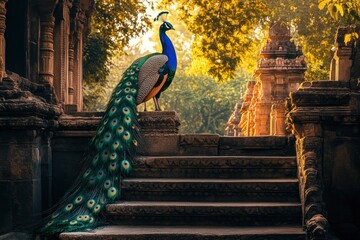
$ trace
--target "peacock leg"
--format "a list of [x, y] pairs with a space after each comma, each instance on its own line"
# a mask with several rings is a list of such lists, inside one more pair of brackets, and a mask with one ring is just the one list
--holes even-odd
[[146, 102], [144, 102], [144, 112], [146, 112], [147, 111]]
[[156, 96], [154, 97], [153, 98], [155, 106], [155, 111], [162, 111], [158, 101], [158, 99]]

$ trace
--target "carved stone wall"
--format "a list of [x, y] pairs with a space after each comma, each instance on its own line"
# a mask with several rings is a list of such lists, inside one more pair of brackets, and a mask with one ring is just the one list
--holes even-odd
[[37, 84], [8, 71], [7, 75], [0, 84], [0, 181], [1, 189], [0, 194], [4, 202], [0, 216], [0, 233], [10, 231], [15, 226], [28, 226], [34, 223], [39, 216], [44, 206], [48, 207], [49, 202], [48, 189], [51, 186], [51, 149], [50, 140], [53, 132], [57, 126], [57, 118], [63, 112], [60, 106], [49, 104], [46, 96], [50, 96], [53, 89], [48, 85]]
[[[81, 92], [82, 88], [81, 77], [78, 70], [82, 68], [82, 44], [85, 36], [86, 25], [90, 16], [91, 0], [36, 0], [20, 1], [26, 15], [21, 18], [26, 20], [24, 29], [13, 23], [6, 26], [6, 6], [10, 7], [5, 2], [11, 3], [11, 9], [7, 15], [16, 20], [16, 0], [0, 0], [0, 196], [3, 202], [0, 208], [0, 234], [17, 230], [23, 231], [18, 226], [29, 227], [36, 223], [42, 212], [54, 204], [53, 200], [57, 197], [53, 182], [56, 173], [54, 163], [58, 163], [54, 150], [56, 142], [54, 136], [59, 129], [59, 118], [65, 110], [78, 111], [82, 110], [82, 95], [78, 93], [76, 101], [70, 97], [70, 92]], [[25, 53], [21, 54], [25, 58], [18, 60], [25, 63], [21, 76], [17, 74], [6, 70], [6, 64], [5, 46], [8, 36], [18, 36], [13, 31], [25, 31], [19, 35], [25, 38], [18, 41], [24, 44]], [[67, 108], [67, 104], [75, 104], [75, 107]], [[74, 13], [83, 12], [83, 18]], [[71, 77], [76, 72], [76, 77]], [[8, 50], [7, 55], [12, 54]]]
[[358, 27], [340, 27], [337, 32], [335, 45], [336, 49], [332, 63], [330, 76], [332, 81], [322, 81], [304, 82], [296, 92], [292, 93], [288, 105], [287, 126], [296, 137], [297, 147], [297, 156], [299, 168], [300, 192], [304, 207], [304, 223], [307, 229], [309, 239], [332, 239], [332, 234], [341, 239], [358, 239], [360, 231], [360, 208], [359, 204], [360, 198], [360, 154], [359, 150], [360, 142], [360, 76], [359, 39], [353, 39], [347, 46], [344, 42], [345, 34], [353, 32], [360, 32]]
[[[266, 44], [262, 49], [257, 69], [254, 75], [257, 78], [255, 86], [253, 80], [249, 83], [247, 92], [244, 97], [243, 107], [240, 109], [241, 115], [240, 126], [243, 131], [239, 131], [245, 136], [274, 135], [286, 135], [285, 126], [285, 101], [289, 94], [297, 89], [300, 83], [304, 81], [304, 73], [306, 70], [306, 66], [301, 48], [296, 46], [291, 40], [290, 32], [286, 25], [282, 23], [276, 23], [269, 29], [269, 36]], [[238, 127], [232, 124], [233, 128]], [[252, 94], [251, 98], [247, 95]], [[231, 125], [230, 121], [228, 124]]]
[[301, 196], [304, 206], [304, 220], [310, 237], [320, 236], [324, 237], [327, 230], [328, 220], [339, 239], [353, 239], [352, 234], [360, 231], [360, 208], [358, 203], [360, 199], [360, 157], [359, 147], [360, 143], [360, 86], [351, 86], [349, 81], [315, 81], [303, 83], [297, 92], [291, 93], [291, 101], [289, 106], [288, 127], [297, 138], [297, 152], [301, 190]]

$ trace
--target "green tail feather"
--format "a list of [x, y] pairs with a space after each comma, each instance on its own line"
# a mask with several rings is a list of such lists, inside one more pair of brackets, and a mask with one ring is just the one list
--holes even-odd
[[100, 123], [95, 135], [90, 144], [90, 149], [86, 157], [88, 165], [79, 177], [77, 182], [61, 201], [56, 211], [45, 220], [45, 224], [40, 231], [43, 234], [55, 234], [66, 231], [80, 231], [94, 228], [101, 223], [100, 214], [105, 208], [106, 204], [111, 203], [119, 196], [120, 190], [120, 182], [131, 170], [131, 164], [139, 138], [136, 106], [135, 102], [138, 90], [138, 75], [141, 67], [148, 58], [155, 54], [150, 54], [135, 62], [124, 72], [121, 80], [114, 90], [104, 115]]

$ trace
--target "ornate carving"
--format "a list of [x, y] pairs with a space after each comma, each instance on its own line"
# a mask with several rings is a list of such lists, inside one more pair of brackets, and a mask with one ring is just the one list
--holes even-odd
[[298, 85], [303, 81], [306, 68], [306, 64], [300, 47], [297, 47], [294, 43], [290, 41], [290, 32], [286, 25], [282, 23], [276, 23], [270, 28], [268, 41], [261, 51], [261, 58], [258, 63], [258, 67], [254, 74], [258, 79], [255, 86], [249, 85], [247, 93], [251, 93], [253, 96], [250, 102], [245, 100], [241, 111], [242, 117], [240, 124], [241, 129], [245, 136], [268, 135], [286, 135], [285, 122], [285, 100], [290, 92], [295, 90]]
[[55, 19], [51, 11], [40, 16], [40, 25], [41, 29], [40, 32], [40, 65], [39, 76], [40, 82], [44, 83], [48, 83], [53, 86], [54, 72], [54, 45], [53, 36], [55, 21]]
[[234, 110], [229, 119], [226, 125], [227, 125], [226, 130], [226, 135], [229, 136], [241, 136], [241, 129], [239, 125], [240, 124], [241, 116], [240, 110], [241, 110], [242, 105], [240, 102], [236, 104]]
[[0, 0], [0, 82], [2, 81], [2, 77], [3, 79], [6, 75], [5, 68], [5, 38], [4, 36], [6, 28], [6, 9], [5, 5], [7, 1], [8, 0]]

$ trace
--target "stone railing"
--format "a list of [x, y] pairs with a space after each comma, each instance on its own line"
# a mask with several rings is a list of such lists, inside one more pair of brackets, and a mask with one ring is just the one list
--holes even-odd
[[[306, 228], [308, 239], [329, 239], [334, 234], [342, 239], [351, 234], [348, 229], [356, 229], [356, 222], [360, 217], [355, 215], [359, 205], [349, 199], [358, 199], [360, 195], [360, 163], [358, 146], [360, 146], [360, 99], [359, 84], [350, 81], [315, 81], [313, 82], [304, 82], [296, 92], [290, 94], [290, 98], [288, 102], [287, 127], [296, 137], [296, 141], [299, 181], [300, 179], [300, 194], [303, 207], [304, 224]], [[350, 224], [352, 228], [348, 226], [344, 228], [344, 224]]]

